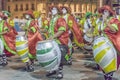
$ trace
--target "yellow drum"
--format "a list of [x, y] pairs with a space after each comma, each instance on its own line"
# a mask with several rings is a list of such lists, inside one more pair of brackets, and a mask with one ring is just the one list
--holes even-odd
[[95, 61], [96, 61], [106, 74], [112, 72], [113, 72], [117, 70], [117, 53], [114, 47], [110, 41], [109, 42], [108, 38], [104, 37], [99, 37], [95, 39], [93, 45], [93, 53]]
[[22, 36], [16, 36], [16, 47], [17, 53], [20, 57], [22, 61], [23, 63], [24, 61], [24, 63], [29, 61], [28, 52], [29, 51], [28, 48], [28, 42], [26, 37]]

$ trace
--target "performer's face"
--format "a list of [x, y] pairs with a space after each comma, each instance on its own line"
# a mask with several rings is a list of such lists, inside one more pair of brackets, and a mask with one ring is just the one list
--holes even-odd
[[108, 10], [104, 10], [104, 12], [103, 12], [106, 17], [108, 17], [110, 14]]
[[30, 15], [26, 14], [28, 15], [25, 15], [25, 18], [28, 19], [30, 18]]
[[4, 13], [5, 16], [8, 17], [7, 13]]
[[52, 15], [56, 15], [58, 12], [57, 8], [55, 7], [53, 7], [52, 11], [51, 9]]
[[120, 16], [120, 10], [119, 8], [118, 13]]
[[66, 14], [67, 12], [66, 8], [63, 8], [62, 10], [63, 14]]
[[0, 21], [2, 21], [2, 18], [0, 16]]

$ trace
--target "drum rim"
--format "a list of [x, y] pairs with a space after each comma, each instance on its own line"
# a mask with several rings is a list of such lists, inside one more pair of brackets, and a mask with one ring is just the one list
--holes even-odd
[[40, 41], [36, 42], [39, 43], [50, 42], [55, 41], [53, 40], [42, 40], [44, 41]]

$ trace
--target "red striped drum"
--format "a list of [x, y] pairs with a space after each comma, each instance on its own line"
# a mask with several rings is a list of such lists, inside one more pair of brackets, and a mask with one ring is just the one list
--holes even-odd
[[57, 43], [53, 40], [44, 40], [46, 41], [42, 41], [38, 42], [36, 48], [37, 52], [36, 57], [37, 55], [37, 59], [41, 67], [43, 67], [46, 71], [50, 71], [58, 69], [59, 63], [60, 65], [61, 56], [61, 52]]
[[22, 61], [23, 63], [24, 61], [24, 63], [29, 61], [28, 52], [29, 51], [28, 48], [28, 42], [26, 37], [21, 35], [17, 35], [19, 36], [16, 36], [16, 49], [17, 53], [20, 57]]
[[93, 45], [93, 53], [95, 61], [96, 61], [106, 74], [107, 73], [113, 72], [117, 70], [117, 53], [113, 45], [109, 40], [108, 38], [104, 37], [99, 37], [95, 39]]

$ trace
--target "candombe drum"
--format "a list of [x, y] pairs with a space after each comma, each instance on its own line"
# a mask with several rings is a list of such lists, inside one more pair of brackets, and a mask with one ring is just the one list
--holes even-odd
[[0, 55], [5, 54], [3, 53], [4, 49], [4, 45], [1, 39], [0, 40]]
[[37, 44], [36, 48], [37, 52], [36, 57], [37, 55], [37, 59], [41, 67], [42, 67], [47, 71], [57, 70], [60, 63], [61, 57], [61, 52], [57, 43], [53, 40], [46, 40], [44, 41], [39, 41]]
[[95, 39], [93, 45], [93, 52], [94, 58], [95, 60], [106, 74], [112, 72], [116, 71], [117, 69], [117, 53], [114, 47], [110, 41], [109, 42], [108, 38], [104, 37], [99, 37]]
[[17, 53], [20, 57], [22, 61], [23, 63], [24, 61], [24, 63], [29, 61], [28, 52], [29, 51], [28, 48], [28, 42], [26, 37], [22, 35], [17, 35], [16, 38], [16, 47]]
[[89, 45], [86, 43], [92, 43], [93, 39], [92, 37], [88, 37], [87, 35], [83, 35], [85, 36], [83, 37], [85, 41], [84, 49], [88, 50], [92, 50], [92, 44], [89, 44]]

